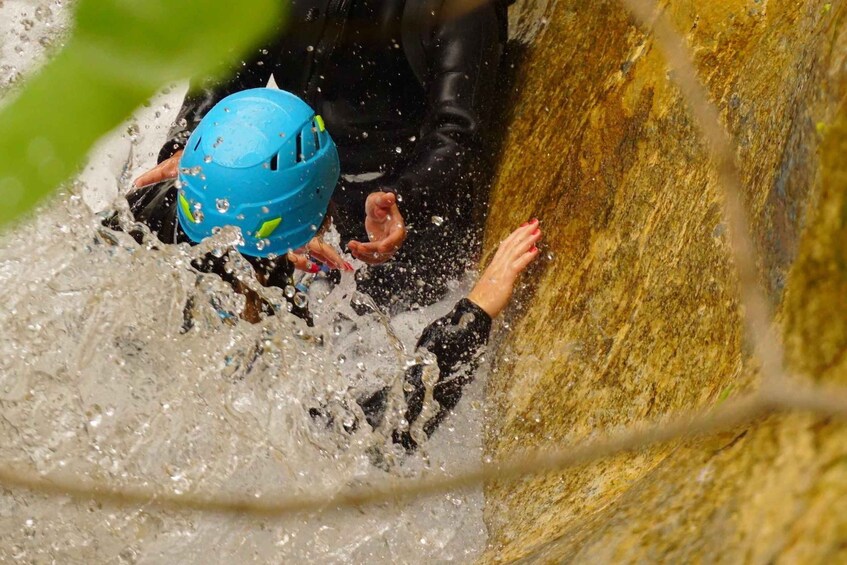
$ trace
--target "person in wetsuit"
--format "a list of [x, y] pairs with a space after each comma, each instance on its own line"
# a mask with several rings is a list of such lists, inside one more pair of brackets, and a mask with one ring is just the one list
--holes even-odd
[[433, 303], [445, 293], [447, 281], [458, 277], [468, 267], [479, 240], [475, 208], [486, 202], [479, 181], [480, 136], [492, 97], [499, 62], [506, 36], [508, 0], [471, 1], [463, 0], [420, 1], [394, 0], [296, 0], [290, 3], [273, 39], [253, 51], [225, 80], [216, 82], [194, 81], [159, 157], [160, 165], [135, 181], [140, 186], [176, 176], [178, 162], [188, 137], [209, 109], [230, 93], [266, 85], [271, 76], [279, 87], [300, 96], [321, 115], [336, 141], [344, 177], [334, 195], [334, 223], [342, 237], [342, 245], [371, 267], [358, 271], [359, 287], [383, 306]]
[[[181, 160], [179, 181], [165, 181], [135, 190], [127, 196], [135, 220], [146, 224], [161, 242], [195, 244], [229, 226], [239, 228], [242, 242], [236, 249], [253, 264], [258, 281], [267, 286], [292, 287], [294, 265], [306, 266], [299, 252], [312, 243], [325, 221], [328, 205], [340, 173], [336, 147], [322, 120], [306, 103], [290, 93], [266, 88], [243, 91], [227, 97], [210, 110], [189, 139]], [[460, 399], [464, 385], [472, 379], [477, 355], [489, 336], [492, 321], [509, 303], [517, 276], [536, 256], [541, 233], [536, 220], [523, 225], [502, 242], [492, 261], [467, 297], [459, 301], [450, 313], [428, 325], [416, 346], [435, 356], [439, 375], [432, 394], [439, 406], [434, 415], [422, 425], [428, 437]], [[424, 364], [411, 366], [405, 373], [406, 422], [414, 423], [422, 412], [426, 389], [423, 379]], [[368, 422], [376, 428], [385, 412], [389, 389], [382, 389], [358, 401]], [[251, 298], [235, 277], [227, 272], [223, 260], [211, 255], [192, 264], [200, 270], [216, 272]], [[411, 451], [417, 444], [408, 429], [394, 430], [393, 440]], [[292, 312], [308, 321], [308, 308], [294, 305]], [[339, 256], [324, 252], [330, 260], [341, 261]]]

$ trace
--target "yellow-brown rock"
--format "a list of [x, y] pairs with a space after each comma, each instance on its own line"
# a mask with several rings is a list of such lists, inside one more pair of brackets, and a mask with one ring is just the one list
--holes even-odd
[[[521, 64], [486, 231], [488, 249], [513, 226], [535, 215], [542, 220], [547, 258], [528, 275], [523, 308], [513, 314], [490, 381], [486, 451], [497, 460], [527, 449], [580, 443], [643, 421], [660, 422], [685, 411], [712, 406], [758, 387], [756, 364], [746, 340], [715, 173], [684, 100], [670, 79], [663, 54], [616, 1], [558, 0]], [[492, 543], [484, 561], [527, 559], [546, 562], [844, 562], [847, 558], [847, 425], [799, 413], [772, 417], [729, 433], [657, 447], [545, 476], [488, 484], [486, 516]], [[847, 383], [847, 5], [809, 0], [673, 0], [660, 3], [687, 43], [702, 78], [736, 142], [752, 228], [759, 251], [762, 284], [777, 314], [791, 370], [802, 378]]]

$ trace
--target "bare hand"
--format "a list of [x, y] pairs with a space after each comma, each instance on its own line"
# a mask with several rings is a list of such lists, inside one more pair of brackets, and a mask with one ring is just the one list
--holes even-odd
[[301, 253], [292, 252], [288, 253], [288, 257], [297, 269], [308, 272], [314, 273], [319, 271], [320, 267], [311, 261], [310, 256], [333, 269], [348, 271], [353, 271], [352, 265], [345, 261], [337, 251], [319, 237], [315, 237], [307, 244], [306, 248], [308, 255]]
[[136, 188], [175, 178], [178, 176], [180, 159], [184, 151], [179, 149], [174, 155], [158, 164], [156, 167], [138, 177], [133, 183]]
[[366, 211], [365, 228], [369, 238], [369, 243], [352, 241], [347, 245], [353, 256], [370, 265], [382, 264], [390, 259], [402, 245], [406, 237], [405, 223], [397, 205], [396, 195], [388, 192], [374, 192], [367, 197], [366, 204]]
[[493, 319], [509, 304], [518, 275], [539, 255], [536, 243], [542, 238], [538, 220], [534, 219], [516, 230], [507, 238], [501, 242], [493, 259], [467, 297], [489, 314]]

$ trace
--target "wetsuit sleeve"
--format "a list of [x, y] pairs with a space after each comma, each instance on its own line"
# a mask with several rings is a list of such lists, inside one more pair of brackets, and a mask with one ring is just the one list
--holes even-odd
[[[490, 333], [492, 321], [487, 313], [469, 299], [462, 299], [448, 315], [435, 321], [425, 329], [418, 343], [418, 349], [425, 349], [436, 358], [439, 377], [433, 389], [433, 397], [439, 406], [435, 415], [424, 424], [423, 430], [429, 437], [441, 422], [460, 400], [464, 386], [472, 380], [477, 366], [480, 350], [487, 342]], [[406, 384], [405, 391], [407, 406], [406, 419], [410, 424], [416, 420], [422, 411], [426, 390], [423, 380], [425, 365], [419, 364], [409, 368], [405, 374]], [[408, 431], [394, 431], [394, 440], [410, 450], [415, 448], [416, 444]]]
[[216, 80], [202, 79], [193, 79], [173, 126], [169, 132], [168, 140], [161, 149], [158, 158], [159, 164], [184, 147], [191, 134], [208, 111], [223, 98], [238, 91], [266, 86], [273, 70], [272, 63], [280, 48], [275, 43], [259, 47], [253, 51], [243, 60], [225, 74], [228, 78]]
[[395, 179], [389, 181], [387, 189], [396, 192], [402, 199], [401, 209], [410, 223], [426, 222], [432, 213], [428, 208], [432, 202], [450, 206], [457, 196], [456, 189], [464, 177], [473, 172], [473, 160], [478, 158], [481, 146], [481, 123], [492, 98], [501, 51], [501, 19], [493, 2], [486, 2], [471, 12], [457, 17], [450, 17], [450, 12], [459, 9], [460, 0], [445, 0], [440, 22], [435, 26], [431, 40], [425, 45], [427, 106], [426, 114], [414, 152], [408, 164]]

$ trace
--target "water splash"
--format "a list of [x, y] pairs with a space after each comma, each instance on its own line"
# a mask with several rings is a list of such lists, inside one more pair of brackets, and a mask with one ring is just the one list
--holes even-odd
[[[134, 118], [133, 126], [108, 139], [92, 153], [95, 161], [79, 184], [0, 239], [0, 287], [4, 288], [0, 350], [0, 458], [48, 477], [56, 472], [125, 487], [143, 486], [165, 493], [249, 493], [256, 497], [334, 491], [346, 486], [419, 474], [430, 468], [452, 469], [480, 457], [479, 401], [482, 383], [471, 386], [457, 413], [415, 458], [400, 457], [388, 439], [388, 429], [403, 417], [402, 375], [422, 326], [447, 311], [458, 293], [433, 308], [388, 320], [374, 313], [358, 317], [349, 304], [356, 295], [351, 276], [331, 291], [308, 295], [316, 323], [312, 329], [280, 307], [278, 314], [254, 325], [239, 320], [245, 299], [217, 277], [196, 272], [189, 263], [206, 252], [227, 258], [227, 268], [271, 304], [286, 305], [285, 290], [258, 286], [246, 261], [226, 251], [241, 242], [238, 234], [225, 229], [199, 247], [164, 246], [151, 236], [140, 246], [126, 234], [103, 229], [89, 207], [104, 208], [138, 173], [151, 165], [184, 90], [181, 86], [156, 98]], [[135, 508], [101, 508], [98, 504], [17, 492], [0, 492], [0, 562], [13, 559], [68, 562], [280, 562], [314, 560], [335, 563], [370, 561], [471, 560], [485, 548], [480, 490], [419, 502], [411, 508], [383, 507], [348, 513], [317, 513], [276, 521]], [[2, 65], [12, 60], [9, 49], [18, 46], [30, 59], [13, 59], [18, 71], [39, 60], [35, 29], [47, 21], [39, 19], [25, 40], [14, 33], [20, 19], [50, 7], [54, 23], [67, 18], [60, 3], [6, 0], [0, 7]], [[361, 392], [388, 384], [392, 387], [388, 426], [375, 431], [352, 424], [363, 415], [353, 399]], [[115, 200], [127, 228], [146, 229], [129, 221], [124, 200]], [[308, 409], [321, 408], [317, 418]]]
[[[160, 245], [153, 237], [140, 247], [127, 234], [102, 229], [78, 196], [66, 196], [0, 242], [0, 278], [8, 306], [0, 321], [8, 331], [0, 347], [0, 456], [44, 475], [68, 473], [118, 486], [151, 486], [159, 492], [188, 493], [248, 492], [258, 496], [334, 491], [347, 485], [416, 474], [430, 465], [444, 466], [467, 446], [453, 443], [449, 457], [424, 450], [420, 457], [405, 459], [388, 440], [390, 426], [373, 432], [366, 424], [349, 431], [353, 422], [365, 422], [354, 398], [363, 392], [389, 384], [394, 389], [389, 416], [397, 424], [403, 412], [402, 373], [413, 360], [406, 352], [422, 324], [408, 315], [392, 325], [379, 315], [356, 316], [349, 301], [355, 293], [352, 277], [312, 305], [317, 325], [313, 329], [283, 310], [255, 325], [238, 320], [245, 300], [216, 276], [198, 273], [189, 264], [209, 249], [227, 248], [238, 242], [230, 229], [196, 247]], [[213, 546], [247, 559], [247, 550], [266, 554], [267, 560], [326, 559], [336, 562], [356, 561], [367, 556], [404, 561], [422, 552], [441, 558], [464, 558], [469, 550], [468, 533], [457, 530], [470, 507], [479, 512], [479, 493], [460, 495], [465, 504], [458, 506], [446, 499], [407, 509], [373, 509], [363, 514], [312, 515], [264, 527], [247, 518], [232, 523], [219, 517], [140, 509], [100, 509], [93, 505], [17, 493], [0, 496], [0, 504], [15, 508], [14, 516], [32, 515], [41, 533], [27, 538], [0, 514], [0, 546], [18, 548], [31, 557], [42, 551], [39, 540], [49, 539], [57, 548], [50, 556], [105, 559], [126, 552], [155, 561], [165, 555], [184, 560], [205, 555], [212, 531], [222, 539]], [[271, 304], [286, 304], [282, 289], [256, 287]], [[236, 256], [229, 266], [237, 276], [251, 279], [250, 265]], [[373, 465], [375, 452], [390, 465], [387, 471]], [[320, 408], [320, 418], [310, 414], [309, 408]], [[483, 539], [477, 522], [474, 539]]]

